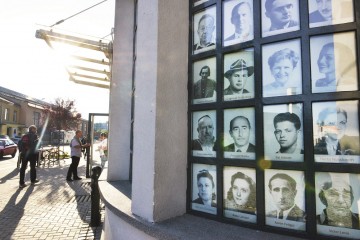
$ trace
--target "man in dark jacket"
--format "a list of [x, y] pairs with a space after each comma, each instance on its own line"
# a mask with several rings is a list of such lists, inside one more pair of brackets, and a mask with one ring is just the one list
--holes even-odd
[[39, 182], [36, 177], [36, 168], [35, 168], [38, 156], [37, 153], [38, 146], [38, 141], [37, 128], [34, 124], [29, 127], [29, 132], [23, 136], [21, 140], [22, 144], [22, 149], [21, 154], [23, 155], [22, 158], [22, 162], [20, 170], [20, 175], [19, 188], [21, 189], [27, 186], [24, 180], [28, 162], [30, 162], [30, 176], [31, 184], [33, 185], [38, 182]]

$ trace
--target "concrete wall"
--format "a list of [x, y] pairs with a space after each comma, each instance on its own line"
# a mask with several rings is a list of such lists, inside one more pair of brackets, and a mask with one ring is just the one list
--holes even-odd
[[[180, 0], [139, 0], [138, 5], [136, 46], [135, 99], [134, 135], [132, 193], [132, 212], [137, 215], [151, 222], [159, 221], [183, 214], [186, 210], [187, 123], [188, 39], [188, 1]], [[129, 179], [130, 158], [131, 98], [131, 80], [133, 42], [133, 26], [134, 0], [116, 0], [114, 55], [110, 96], [109, 126], [110, 130], [109, 141], [108, 181], [123, 180]]]

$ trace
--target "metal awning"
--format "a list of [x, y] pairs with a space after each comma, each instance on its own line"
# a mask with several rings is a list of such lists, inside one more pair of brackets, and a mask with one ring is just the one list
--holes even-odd
[[67, 58], [65, 66], [66, 70], [70, 76], [69, 80], [74, 82], [80, 84], [109, 89], [111, 80], [111, 76], [112, 54], [113, 50], [112, 45], [112, 41], [102, 39], [98, 40], [90, 39], [86, 39], [81, 37], [73, 36], [61, 33], [56, 33], [51, 30], [43, 30], [41, 29], [36, 31], [36, 37], [45, 40], [46, 43], [59, 54]]

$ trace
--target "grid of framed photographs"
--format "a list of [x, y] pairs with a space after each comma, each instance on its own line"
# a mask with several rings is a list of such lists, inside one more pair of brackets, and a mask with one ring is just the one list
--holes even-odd
[[360, 234], [359, 212], [360, 208], [360, 185], [359, 89], [360, 23], [360, 6], [360, 1], [348, 0], [190, 0], [189, 95], [189, 133], [188, 212], [224, 222], [309, 238], [344, 238], [357, 239]]

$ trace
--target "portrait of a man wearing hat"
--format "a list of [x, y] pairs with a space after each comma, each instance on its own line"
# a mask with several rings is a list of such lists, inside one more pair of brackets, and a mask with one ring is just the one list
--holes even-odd
[[252, 66], [247, 66], [246, 62], [242, 59], [237, 60], [231, 64], [230, 69], [225, 72], [224, 77], [228, 79], [230, 83], [230, 85], [225, 89], [224, 90], [224, 96], [227, 95], [241, 95], [245, 94], [250, 93], [245, 87], [246, 83], [247, 83], [248, 77], [252, 76], [254, 72], [254, 67]]

